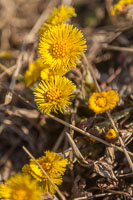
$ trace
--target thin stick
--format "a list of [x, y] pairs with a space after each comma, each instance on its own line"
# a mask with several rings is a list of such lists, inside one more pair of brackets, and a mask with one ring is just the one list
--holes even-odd
[[132, 52], [133, 52], [133, 48], [123, 47], [116, 46], [105, 44], [103, 44], [102, 47], [109, 50], [121, 51]]
[[120, 178], [127, 177], [125, 178], [129, 177], [133, 177], [133, 173], [130, 173], [126, 174], [121, 174], [115, 177]]
[[55, 151], [55, 153], [61, 144], [65, 136], [65, 132], [67, 131], [68, 127], [64, 127], [63, 131], [62, 131], [57, 140], [56, 143], [55, 142], [53, 149], [52, 147], [52, 151]]
[[104, 89], [107, 83], [108, 84], [110, 83], [121, 73], [122, 69], [120, 66], [108, 79], [101, 84], [101, 88]]
[[62, 200], [66, 200], [66, 198], [64, 196], [57, 187], [51, 180], [47, 173], [46, 172], [42, 167], [36, 160], [34, 157], [24, 145], [23, 147], [22, 147], [25, 152], [29, 155], [29, 157], [33, 159], [33, 160], [38, 166], [42, 171], [45, 176], [46, 176], [48, 180], [52, 185], [55, 189], [57, 193], [58, 193]]
[[48, 4], [44, 11], [43, 11], [41, 15], [31, 30], [24, 40], [24, 44], [25, 43], [33, 42], [35, 38], [35, 36], [38, 32], [40, 28], [41, 25], [43, 25], [41, 24], [45, 22], [53, 7], [56, 7], [59, 2], [59, 0], [50, 0]]
[[9, 76], [11, 73], [7, 71], [10, 70], [4, 65], [0, 63], [0, 68], [4, 71], [6, 71]]
[[[133, 173], [133, 164], [131, 159], [126, 149], [123, 141], [120, 135], [119, 134], [118, 130], [112, 117], [109, 111], [106, 111], [106, 113], [112, 125], [112, 126], [116, 132], [118, 136], [118, 138], [120, 142], [121, 146], [126, 157], [130, 167]], [[92, 68], [90, 63], [88, 61], [85, 54], [83, 54], [83, 56], [86, 62], [88, 69], [89, 69], [92, 76], [95, 84], [98, 91], [99, 92], [101, 92], [101, 89], [95, 77], [95, 75]]]
[[97, 90], [98, 90], [100, 93], [101, 89], [96, 79], [93, 71], [89, 63], [85, 54], [83, 54], [83, 57], [91, 74], [92, 77], [95, 85], [96, 85]]
[[[22, 61], [24, 53], [23, 51], [22, 51], [19, 56], [16, 63], [16, 68], [14, 74], [13, 74], [11, 82], [9, 88], [12, 90], [14, 90], [14, 88], [16, 81], [17, 76], [22, 66]], [[8, 104], [12, 101], [12, 99], [13, 93], [9, 92], [8, 92], [5, 97], [5, 102], [3, 103]]]
[[[75, 126], [75, 115], [76, 115], [79, 103], [79, 101], [80, 100], [76, 99], [74, 107], [73, 112], [71, 116], [71, 124]], [[73, 151], [71, 151], [70, 154], [69, 159], [70, 157], [69, 161], [70, 159], [70, 169], [73, 169]], [[71, 128], [70, 130], [70, 134], [73, 139], [74, 136], [74, 129]]]
[[[123, 152], [123, 149], [122, 148], [117, 146], [113, 144], [111, 144], [107, 142], [102, 139], [95, 136], [87, 132], [86, 132], [79, 128], [70, 124], [63, 120], [59, 119], [59, 118], [54, 116], [50, 114], [46, 115], [48, 116], [54, 120], [70, 128], [71, 128], [80, 133], [87, 136], [87, 137], [91, 137], [100, 142], [108, 146], [113, 147], [118, 150], [122, 152]], [[10, 88], [1, 82], [0, 84], [6, 89], [10, 91], [16, 96], [27, 104], [31, 106], [31, 107], [36, 109], [36, 106], [34, 105], [30, 102], [20, 95], [19, 95], [15, 92], [10, 90]], [[133, 153], [129, 151], [128, 152], [132, 157], [133, 155]]]
[[[81, 197], [75, 198], [72, 200], [90, 200], [88, 199], [92, 200], [93, 198], [97, 198], [102, 197], [109, 196], [117, 194], [117, 193], [109, 192], [111, 193], [105, 193], [93, 195], [89, 197], [90, 196], [86, 197]], [[128, 196], [128, 197], [130, 196], [126, 194], [128, 193], [125, 193], [120, 195], [123, 195]], [[118, 193], [118, 194], [119, 194], [120, 193]]]
[[3, 72], [0, 74], [0, 79], [2, 79], [7, 73], [10, 77], [11, 76], [16, 67], [16, 65], [11, 66], [13, 67], [8, 68]]

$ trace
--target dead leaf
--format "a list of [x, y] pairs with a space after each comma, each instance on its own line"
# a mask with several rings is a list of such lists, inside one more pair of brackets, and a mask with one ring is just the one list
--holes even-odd
[[118, 180], [114, 174], [114, 173], [111, 167], [108, 163], [100, 161], [96, 161], [94, 164], [94, 169], [97, 173], [103, 177], [104, 178], [100, 178], [97, 182], [98, 186], [101, 188], [111, 189], [116, 187], [118, 184]]
[[115, 176], [113, 171], [111, 167], [108, 163], [101, 161], [98, 161], [94, 162], [94, 170], [100, 175], [106, 178], [111, 178], [109, 179], [117, 180], [117, 178]]
[[98, 187], [102, 189], [113, 189], [117, 187], [118, 183], [118, 181], [116, 180], [111, 179], [107, 178], [100, 178], [97, 182]]

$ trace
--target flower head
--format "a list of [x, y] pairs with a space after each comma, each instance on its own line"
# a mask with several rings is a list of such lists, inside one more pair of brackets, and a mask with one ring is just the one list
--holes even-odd
[[109, 142], [116, 140], [118, 137], [116, 131], [113, 129], [109, 129], [105, 134], [105, 136], [106, 140], [111, 141]]
[[45, 31], [51, 27], [62, 23], [72, 17], [76, 17], [77, 16], [75, 12], [75, 9], [73, 7], [64, 5], [59, 6], [58, 8], [54, 8], [52, 13], [51, 14], [48, 18], [47, 21], [49, 23], [44, 23], [41, 28], [40, 31], [41, 34]]
[[13, 200], [40, 200], [42, 199], [41, 196], [42, 191], [40, 187], [37, 184], [36, 180], [32, 179], [30, 176], [22, 174], [17, 174], [14, 176], [9, 178], [6, 182], [6, 184], [1, 184], [0, 187], [0, 198], [4, 199]]
[[113, 109], [116, 105], [119, 100], [119, 97], [117, 93], [113, 90], [110, 90], [106, 92], [97, 92], [93, 93], [91, 97], [89, 99], [89, 108], [93, 110], [94, 112], [98, 113], [102, 113], [109, 109]]
[[133, 0], [121, 0], [116, 4], [114, 5], [111, 11], [111, 15], [113, 16], [117, 14], [119, 14], [128, 10], [129, 9], [129, 5], [132, 4], [133, 4]]
[[55, 26], [54, 26], [51, 28], [50, 28], [45, 32], [41, 35], [39, 46], [39, 52], [42, 59], [44, 63], [49, 65], [49, 66], [55, 70], [59, 70], [58, 71], [63, 69], [67, 71], [72, 67], [76, 67], [76, 63], [80, 58], [82, 54], [86, 49], [86, 45], [85, 44], [86, 42], [81, 32], [76, 28], [77, 27], [73, 28], [73, 25], [63, 24]]
[[45, 66], [40, 58], [39, 58], [37, 59], [32, 63], [30, 64], [24, 75], [24, 80], [27, 87], [31, 85], [32, 83], [37, 81], [38, 80], [40, 76], [40, 72], [45, 68], [48, 66], [46, 64]]
[[75, 12], [75, 9], [73, 7], [64, 5], [59, 6], [58, 8], [54, 8], [52, 14], [48, 17], [47, 22], [53, 25], [61, 24], [63, 22], [68, 19], [72, 17], [76, 17], [77, 16]]
[[[67, 159], [62, 159], [62, 158], [59, 154], [53, 153], [55, 152], [46, 151], [45, 154], [45, 156], [43, 156], [37, 159], [37, 161], [42, 167], [48, 175], [53, 183], [57, 185], [61, 185], [62, 181], [62, 176], [66, 170], [66, 166], [68, 163]], [[31, 159], [29, 164], [26, 164], [22, 169], [24, 173], [28, 173], [30, 174], [36, 179], [40, 182], [43, 187], [43, 191], [46, 192], [50, 192], [54, 193], [55, 191], [53, 187], [49, 181], [48, 181], [46, 176], [43, 173], [36, 163]]]
[[35, 100], [37, 103], [39, 109], [44, 113], [49, 113], [52, 111], [57, 112], [58, 110], [61, 112], [62, 112], [71, 104], [70, 99], [73, 95], [73, 91], [75, 88], [75, 86], [71, 81], [64, 77], [56, 76], [55, 77], [51, 77], [51, 79], [49, 80], [44, 81], [42, 80], [39, 85], [39, 87], [36, 87], [34, 92]]
[[[38, 181], [38, 186], [39, 184], [41, 188], [43, 192], [43, 193], [48, 192], [55, 193], [56, 190], [55, 189], [48, 179], [47, 178], [43, 173], [41, 169], [37, 166], [33, 160], [30, 160], [30, 163], [23, 166], [22, 170], [24, 174], [28, 174], [30, 175]], [[62, 178], [61, 174], [57, 173], [59, 174], [49, 174], [47, 173], [49, 177], [52, 182], [53, 183], [57, 186], [61, 185], [62, 183]], [[49, 166], [45, 166], [45, 168], [43, 163], [42, 167], [46, 170], [47, 170], [48, 167]], [[41, 160], [39, 159], [36, 160], [40, 163], [38, 164], [42, 164]], [[47, 172], [49, 171], [47, 171], [45, 171]]]
[[106, 93], [106, 97], [107, 101], [108, 109], [112, 109], [116, 107], [117, 103], [119, 100], [119, 96], [117, 92], [113, 90], [108, 90]]

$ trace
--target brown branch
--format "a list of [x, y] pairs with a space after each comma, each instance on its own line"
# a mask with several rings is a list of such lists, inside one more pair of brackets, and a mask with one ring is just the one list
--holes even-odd
[[133, 52], [133, 48], [123, 47], [116, 46], [105, 44], [103, 44], [102, 47], [109, 50], [121, 51], [132, 52]]

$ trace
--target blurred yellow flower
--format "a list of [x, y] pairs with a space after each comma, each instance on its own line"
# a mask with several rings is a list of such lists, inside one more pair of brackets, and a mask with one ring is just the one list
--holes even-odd
[[64, 5], [59, 6], [58, 8], [54, 8], [52, 14], [48, 17], [47, 22], [53, 25], [61, 24], [63, 22], [68, 19], [72, 17], [76, 17], [77, 16], [75, 12], [75, 9], [73, 7]]
[[114, 129], [110, 129], [105, 133], [105, 137], [108, 141], [112, 141], [117, 139], [118, 138], [117, 134]]
[[71, 68], [76, 66], [76, 62], [78, 62], [81, 57], [81, 56], [86, 49], [86, 42], [84, 38], [83, 39], [83, 34], [77, 28], [73, 28], [73, 25], [63, 24], [61, 24], [48, 29], [48, 30], [41, 35], [39, 46], [39, 52], [43, 62], [48, 65], [53, 69], [59, 71], [67, 71]]
[[44, 65], [41, 59], [39, 58], [35, 60], [34, 59], [33, 63], [30, 64], [28, 69], [26, 71], [24, 75], [24, 80], [27, 87], [28, 87], [35, 82], [40, 78], [44, 80], [49, 79], [53, 76], [58, 76], [56, 75], [62, 76], [68, 72], [64, 70], [63, 69], [58, 71], [57, 69], [56, 71], [52, 69], [47, 65], [45, 63]]
[[64, 77], [56, 76], [55, 77], [51, 77], [51, 79], [49, 80], [43, 81], [43, 80], [39, 83], [39, 87], [36, 87], [34, 92], [35, 100], [37, 104], [39, 109], [44, 113], [49, 113], [53, 111], [56, 112], [58, 111], [63, 112], [70, 104], [71, 106], [70, 97], [74, 96], [73, 91], [75, 88], [76, 87], [71, 81]]
[[116, 4], [114, 5], [111, 11], [111, 15], [113, 16], [117, 14], [121, 14], [119, 13], [124, 12], [128, 10], [129, 6], [129, 5], [133, 3], [133, 0], [121, 0]]
[[43, 199], [41, 197], [42, 192], [41, 187], [38, 186], [36, 180], [32, 179], [30, 176], [22, 174], [17, 174], [12, 177], [9, 178], [6, 182], [6, 184], [1, 184], [0, 187], [0, 198], [4, 199], [13, 200], [39, 200]]
[[[43, 156], [37, 159], [37, 161], [42, 167], [48, 175], [53, 183], [56, 185], [61, 185], [62, 181], [62, 176], [66, 170], [66, 165], [68, 164], [68, 160], [67, 159], [63, 159], [60, 155], [54, 152], [46, 151], [45, 154], [45, 156]], [[27, 164], [23, 167], [22, 171], [25, 173], [29, 173], [30, 174], [36, 179], [40, 182], [43, 188], [43, 192], [49, 192], [54, 193], [55, 191], [55, 190], [52, 185], [48, 180], [46, 176], [43, 173], [36, 163], [31, 159], [29, 164]]]
[[54, 8], [52, 13], [51, 14], [48, 18], [47, 20], [48, 24], [46, 23], [43, 24], [40, 30], [40, 32], [41, 34], [49, 28], [56, 25], [60, 24], [72, 17], [76, 17], [77, 16], [75, 12], [75, 9], [73, 7], [64, 5], [59, 6], [58, 8]]
[[40, 76], [40, 72], [45, 68], [46, 68], [46, 64], [45, 66], [40, 58], [39, 58], [37, 59], [30, 64], [24, 75], [24, 80], [27, 87], [31, 86], [30, 85], [38, 80]]
[[92, 94], [92, 97], [91, 95], [88, 102], [89, 104], [89, 108], [93, 110], [96, 113], [102, 113], [109, 109], [113, 109], [116, 105], [119, 100], [119, 96], [118, 96], [117, 92], [114, 91], [114, 90], [110, 90], [106, 92], [96, 92]]

